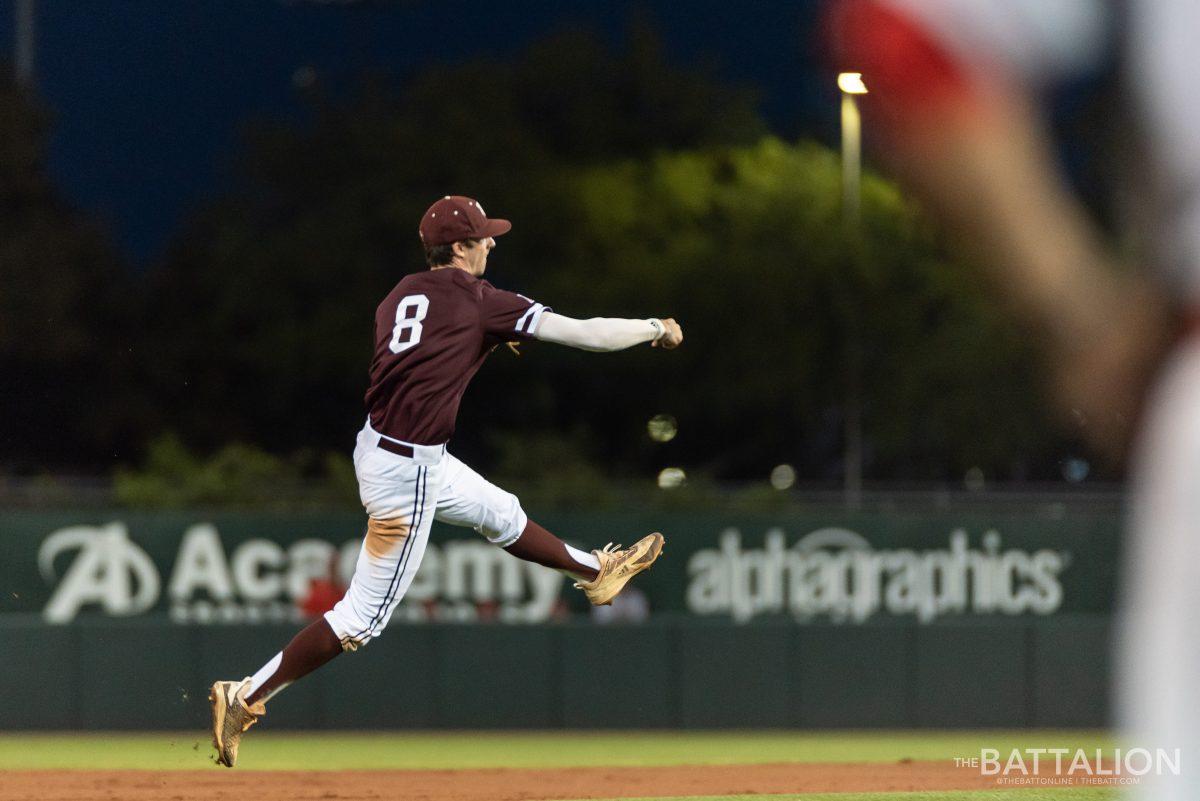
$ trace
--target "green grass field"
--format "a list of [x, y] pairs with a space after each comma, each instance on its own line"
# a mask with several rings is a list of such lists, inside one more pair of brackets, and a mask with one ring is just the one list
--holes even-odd
[[[274, 733], [255, 729], [248, 735], [240, 766], [255, 770], [453, 769], [458, 768], [611, 766], [844, 762], [893, 762], [903, 760], [949, 760], [955, 757], [978, 755], [981, 748], [1011, 749], [1040, 747], [1111, 748], [1115, 742], [1106, 733], [1070, 731], [1004, 732], [574, 732], [522, 733], [518, 732]], [[201, 732], [142, 734], [0, 734], [0, 769], [198, 769], [208, 765], [209, 741]]]
[[[585, 733], [443, 732], [290, 734], [255, 730], [247, 737], [238, 770], [378, 770], [614, 766], [725, 765], [768, 763], [795, 763], [937, 761], [979, 755], [981, 748], [1011, 749], [1045, 747], [1112, 748], [1111, 736], [1098, 732], [673, 732]], [[198, 732], [145, 734], [107, 733], [85, 734], [0, 734], [0, 771], [50, 769], [122, 770], [181, 770], [212, 769], [208, 739]], [[690, 797], [686, 801], [722, 801], [733, 798], [808, 801], [927, 801], [1011, 799], [1015, 801], [1097, 801], [1117, 798], [1117, 791], [1107, 788], [1064, 788], [912, 793], [726, 796]], [[653, 801], [683, 801], [658, 798]]]

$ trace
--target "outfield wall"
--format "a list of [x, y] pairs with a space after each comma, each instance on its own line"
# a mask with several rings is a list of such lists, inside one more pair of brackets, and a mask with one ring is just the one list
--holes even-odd
[[[437, 525], [417, 577], [381, 639], [288, 691], [271, 709], [272, 728], [836, 727], [1099, 726], [1108, 724], [1109, 625], [1115, 589], [1121, 516], [1110, 504], [1029, 502], [965, 507], [913, 504], [855, 512], [829, 506], [750, 513], [645, 510], [550, 514], [538, 518], [582, 546], [630, 538], [613, 532], [665, 531], [666, 556], [617, 600], [616, 624], [591, 610], [565, 576], [508, 556], [472, 532]], [[363, 519], [359, 512], [138, 512], [94, 509], [0, 513], [0, 729], [202, 728], [206, 687], [215, 678], [240, 678], [264, 663], [301, 626], [314, 579], [348, 578], [357, 557]]]
[[[926, 626], [871, 623], [855, 627], [774, 623], [749, 626], [681, 618], [661, 619], [639, 625], [599, 625], [579, 622], [544, 625], [396, 625], [359, 653], [348, 654], [287, 691], [270, 706], [271, 729], [485, 728], [942, 727], [1096, 727], [1108, 725], [1109, 624], [1103, 615], [1072, 615], [1040, 620], [1006, 620], [941, 623]], [[206, 687], [214, 678], [236, 678], [254, 670], [294, 633], [294, 626], [179, 626], [164, 620], [98, 621], [51, 627], [35, 618], [9, 616], [0, 620], [0, 729], [204, 729]]]

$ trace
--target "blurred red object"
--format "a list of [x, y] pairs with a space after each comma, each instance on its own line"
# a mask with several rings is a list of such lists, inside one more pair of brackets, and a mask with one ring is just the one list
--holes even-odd
[[325, 578], [318, 578], [311, 581], [308, 593], [300, 604], [300, 608], [308, 618], [315, 619], [332, 609], [336, 604], [344, 596], [346, 588], [339, 583]]
[[329, 573], [324, 577], [315, 578], [310, 581], [307, 595], [297, 604], [307, 618], [314, 619], [321, 617], [324, 613], [332, 609], [343, 597], [347, 588], [340, 579], [339, 572], [339, 560], [336, 551], [330, 561]]

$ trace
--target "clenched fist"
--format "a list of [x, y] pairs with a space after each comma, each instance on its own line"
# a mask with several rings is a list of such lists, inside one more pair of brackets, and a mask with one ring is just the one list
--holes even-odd
[[681, 326], [672, 318], [666, 318], [661, 320], [664, 326], [664, 331], [660, 338], [651, 343], [653, 347], [661, 347], [667, 350], [673, 349], [679, 346], [683, 340], [683, 336]]

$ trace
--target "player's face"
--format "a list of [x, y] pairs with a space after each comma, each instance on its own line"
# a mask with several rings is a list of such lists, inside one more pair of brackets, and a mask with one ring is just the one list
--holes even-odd
[[482, 276], [485, 272], [488, 255], [495, 246], [495, 240], [489, 237], [467, 245], [463, 258], [466, 262], [469, 272], [476, 277]]

